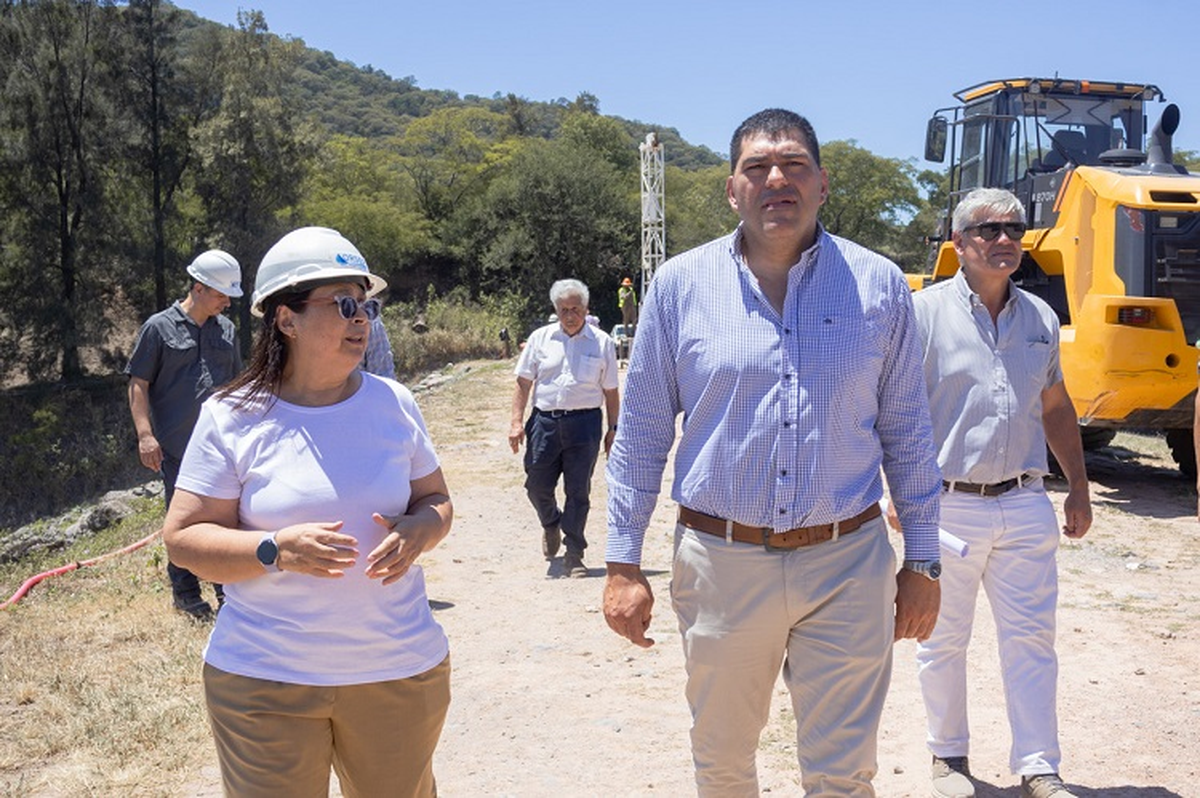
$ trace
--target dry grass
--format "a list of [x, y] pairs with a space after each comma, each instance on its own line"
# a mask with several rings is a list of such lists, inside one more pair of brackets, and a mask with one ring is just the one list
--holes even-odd
[[[157, 541], [132, 553], [44, 581], [23, 600], [0, 615], [0, 714], [4, 719], [0, 747], [0, 795], [177, 795], [181, 777], [196, 770], [211, 744], [199, 694], [200, 653], [208, 630], [168, 610], [161, 541]], [[102, 549], [116, 549], [149, 535], [161, 524], [161, 503], [147, 498], [138, 513], [102, 535], [55, 554], [4, 567], [0, 577], [7, 599], [24, 579], [41, 569], [94, 556]]]
[[[171, 610], [162, 542], [157, 540], [139, 550], [43, 581], [0, 618], [0, 796], [189, 796], [197, 773], [212, 761], [212, 744], [202, 699], [201, 653], [210, 629]], [[481, 430], [475, 411], [481, 404], [494, 402], [497, 381], [507, 388], [512, 361], [491, 361], [460, 366], [453, 389], [439, 388], [422, 394], [419, 402], [441, 447], [476, 445], [484, 434], [502, 442], [505, 430]], [[31, 575], [120, 549], [155, 532], [162, 523], [161, 498], [135, 499], [136, 512], [116, 526], [63, 550], [39, 553], [20, 562], [0, 565], [0, 594], [7, 600]]]

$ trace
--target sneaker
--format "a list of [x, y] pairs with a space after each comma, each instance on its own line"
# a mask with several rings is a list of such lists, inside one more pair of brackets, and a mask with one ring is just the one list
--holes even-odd
[[1020, 793], [1021, 798], [1072, 798], [1077, 797], [1067, 788], [1057, 773], [1024, 776], [1022, 775]]
[[971, 781], [968, 761], [968, 757], [948, 757], [944, 758], [933, 756], [931, 772], [932, 786], [932, 797], [937, 798], [972, 798], [976, 795]]
[[173, 602], [176, 609], [198, 621], [207, 622], [213, 619], [214, 613], [211, 605], [198, 596], [193, 597], [176, 595]]
[[582, 578], [588, 576], [588, 572], [586, 567], [583, 563], [581, 554], [568, 550], [564, 556], [563, 563], [564, 571], [569, 577], [576, 578]]
[[561, 535], [559, 527], [557, 524], [543, 528], [543, 554], [546, 560], [551, 560], [558, 553], [561, 542]]

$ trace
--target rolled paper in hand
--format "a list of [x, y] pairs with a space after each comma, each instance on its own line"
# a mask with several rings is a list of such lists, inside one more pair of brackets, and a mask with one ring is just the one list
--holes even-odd
[[943, 549], [955, 554], [960, 557], [966, 557], [969, 551], [969, 544], [951, 533], [939, 528], [939, 543]]
[[[946, 530], [939, 528], [939, 543], [942, 548], [951, 553], [959, 557], [966, 557], [969, 551], [969, 544]], [[886, 517], [890, 503], [888, 497], [883, 497], [880, 502], [881, 509]]]

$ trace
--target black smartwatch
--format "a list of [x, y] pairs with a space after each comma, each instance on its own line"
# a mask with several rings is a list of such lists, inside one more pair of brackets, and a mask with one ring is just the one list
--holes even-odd
[[933, 581], [937, 581], [940, 577], [942, 570], [941, 562], [938, 560], [904, 560], [902, 564], [902, 568], [920, 574]]
[[277, 572], [281, 570], [278, 565], [279, 551], [275, 538], [278, 531], [265, 533], [256, 550], [256, 557], [266, 570], [272, 572]]

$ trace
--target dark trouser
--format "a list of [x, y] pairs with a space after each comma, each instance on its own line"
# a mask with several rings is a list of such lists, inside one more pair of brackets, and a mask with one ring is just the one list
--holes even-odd
[[628, 337], [634, 337], [638, 314], [638, 306], [631, 301], [627, 301], [625, 305], [621, 307], [622, 315], [622, 322], [625, 327], [625, 335]]
[[[201, 591], [199, 580], [193, 573], [172, 563], [168, 559], [167, 566], [167, 571], [172, 588], [173, 595], [177, 598], [189, 600], [199, 600]], [[181, 465], [180, 459], [174, 457], [164, 452], [161, 467], [162, 478], [163, 476], [165, 504], [168, 509], [175, 490], [175, 486]], [[221, 584], [213, 584], [218, 599], [223, 598], [223, 590]]]
[[[527, 476], [525, 484], [526, 491], [543, 527], [559, 526], [564, 534], [567, 551], [582, 554], [587, 545], [584, 532], [590, 505], [590, 482], [602, 437], [602, 416], [600, 408], [572, 413], [555, 418], [551, 414], [535, 410], [525, 424], [526, 448], [524, 464]], [[563, 480], [565, 499], [562, 509], [557, 506], [556, 489], [560, 474]]]

